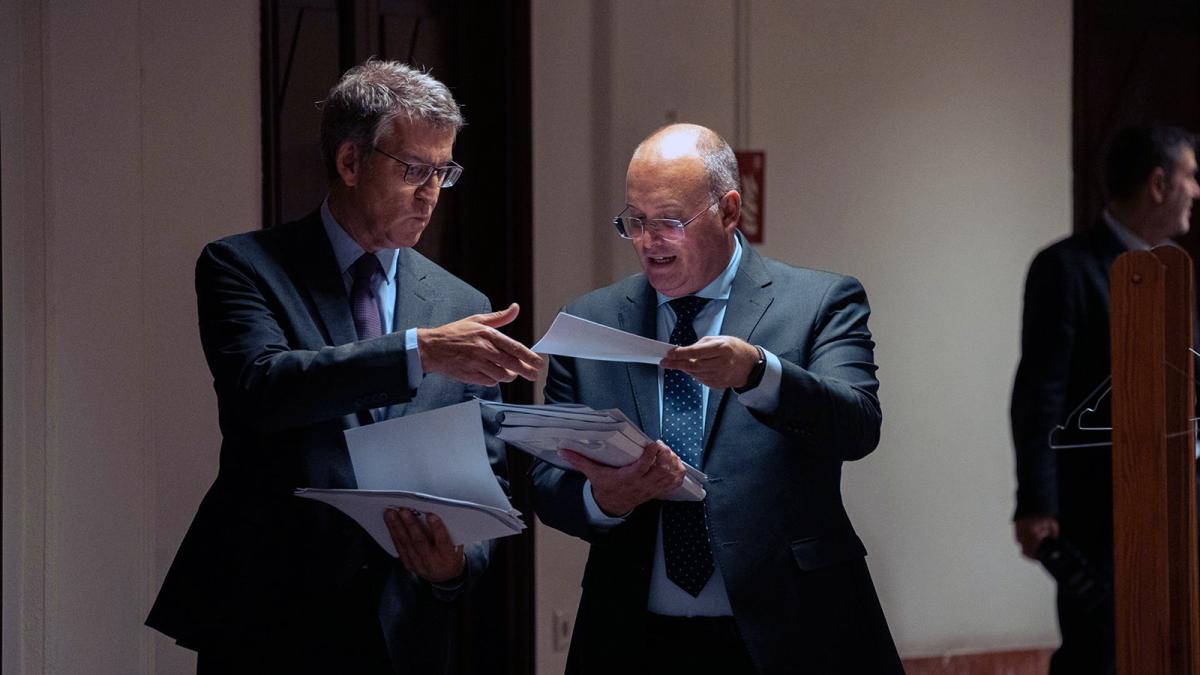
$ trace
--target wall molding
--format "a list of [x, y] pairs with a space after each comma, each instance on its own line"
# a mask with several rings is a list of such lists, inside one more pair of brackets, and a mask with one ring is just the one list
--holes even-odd
[[951, 654], [940, 656], [909, 658], [903, 659], [903, 664], [907, 675], [1043, 675], [1047, 672], [1053, 648], [1036, 648], [1030, 649], [983, 652], [964, 654]]

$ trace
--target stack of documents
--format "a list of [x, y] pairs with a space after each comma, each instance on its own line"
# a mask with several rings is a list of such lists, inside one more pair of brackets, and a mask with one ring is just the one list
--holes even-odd
[[[497, 413], [501, 428], [498, 437], [542, 460], [564, 469], [574, 470], [557, 452], [561, 449], [568, 449], [604, 465], [615, 467], [625, 466], [637, 460], [652, 441], [618, 409], [598, 411], [584, 405], [570, 404], [544, 405], [519, 405], [480, 401], [484, 407]], [[683, 484], [665, 499], [672, 501], [702, 501], [706, 494], [704, 485], [708, 478], [697, 469], [685, 463], [686, 473]]]
[[359, 489], [299, 489], [295, 495], [330, 504], [354, 519], [391, 555], [398, 556], [384, 519], [384, 513], [391, 508], [405, 508], [420, 512], [437, 514], [445, 524], [453, 543], [463, 545], [519, 533], [526, 527], [498, 484], [487, 457], [479, 400], [467, 402], [347, 430], [345, 436]]

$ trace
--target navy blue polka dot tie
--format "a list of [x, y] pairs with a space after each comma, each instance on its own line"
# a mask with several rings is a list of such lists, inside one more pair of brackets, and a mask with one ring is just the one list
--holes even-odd
[[[662, 509], [663, 543], [667, 578], [695, 598], [703, 589], [715, 568], [708, 538], [703, 502], [663, 502]], [[700, 467], [704, 425], [701, 384], [689, 375], [677, 370], [667, 370], [664, 374], [663, 397], [662, 438], [684, 461], [696, 467]], [[686, 296], [672, 300], [670, 304], [676, 315], [676, 323], [669, 340], [671, 344], [685, 346], [695, 343], [698, 338], [693, 325], [694, 318], [709, 301], [705, 298]]]

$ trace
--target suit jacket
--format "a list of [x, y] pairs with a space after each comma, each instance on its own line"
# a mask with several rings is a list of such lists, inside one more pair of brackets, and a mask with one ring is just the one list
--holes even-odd
[[[497, 389], [468, 386], [437, 375], [426, 375], [415, 392], [408, 388], [404, 336], [406, 328], [435, 326], [489, 309], [486, 297], [411, 249], [400, 249], [394, 333], [358, 343], [347, 294], [318, 212], [303, 219], [274, 228], [229, 237], [207, 245], [197, 263], [196, 282], [201, 340], [217, 394], [222, 443], [218, 477], [206, 495], [168, 573], [146, 623], [196, 650], [230, 651], [248, 643], [286, 644], [321, 631], [311, 627], [349, 619], [332, 612], [366, 575], [371, 594], [378, 597], [379, 624], [393, 661], [400, 671], [439, 672], [453, 651], [448, 641], [454, 621], [454, 594], [434, 590], [381, 550], [353, 521], [326, 505], [290, 496], [296, 487], [352, 488], [356, 486], [342, 431], [359, 424], [370, 408], [386, 407], [389, 417], [440, 407], [476, 396], [498, 399]], [[467, 579], [475, 578], [486, 564], [490, 546], [476, 545], [467, 549]], [[502, 446], [489, 436], [489, 457], [498, 476], [503, 474]]]
[[[1016, 518], [1034, 515], [1050, 515], [1059, 518], [1063, 535], [1104, 568], [1111, 570], [1112, 535], [1111, 448], [1105, 447], [1053, 450], [1049, 444], [1049, 434], [1110, 375], [1109, 298], [1109, 272], [1116, 257], [1126, 248], [1103, 221], [1090, 229], [1058, 241], [1037, 254], [1030, 266], [1025, 289], [1020, 360], [1012, 393], [1011, 416], [1017, 471]], [[1093, 436], [1064, 434], [1061, 443], [1105, 441], [1112, 435]], [[1111, 426], [1104, 406], [1089, 422], [1101, 426]]]
[[[872, 452], [878, 442], [881, 419], [866, 296], [862, 286], [852, 278], [790, 266], [760, 256], [745, 244], [720, 333], [761, 345], [779, 356], [784, 367], [778, 408], [770, 415], [747, 410], [729, 390], [711, 390], [707, 404], [703, 469], [710, 477], [705, 507], [717, 572], [723, 575], [736, 622], [750, 654], [761, 672], [876, 673], [903, 672], [863, 559], [865, 551], [844, 510], [840, 492], [841, 464]], [[582, 499], [584, 476], [539, 462], [533, 469], [535, 511], [548, 525], [591, 542], [567, 672], [636, 672], [640, 645], [629, 643], [642, 637], [660, 502], [643, 503], [621, 524], [605, 532], [590, 526]], [[580, 402], [596, 408], [619, 408], [652, 436], [660, 430], [657, 366], [553, 357], [545, 390], [546, 402]], [[569, 313], [653, 339], [656, 335], [656, 294], [643, 275], [639, 274], [579, 298], [565, 309]]]

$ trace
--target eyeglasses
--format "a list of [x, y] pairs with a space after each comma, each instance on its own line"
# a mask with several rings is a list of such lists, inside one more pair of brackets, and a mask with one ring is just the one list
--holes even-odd
[[440, 188], [448, 188], [454, 186], [465, 168], [452, 161], [444, 166], [436, 167], [426, 164], [409, 163], [375, 146], [374, 150], [405, 166], [406, 168], [403, 178], [407, 184], [418, 186], [424, 185], [432, 176], [438, 176]]
[[622, 215], [632, 207], [627, 206], [618, 216], [614, 217], [612, 222], [620, 237], [627, 239], [638, 239], [648, 230], [653, 230], [663, 238], [669, 240], [676, 240], [680, 239], [686, 226], [720, 203], [720, 198], [685, 221], [667, 218], [646, 219]]

